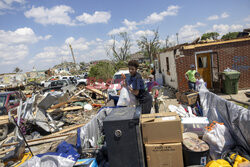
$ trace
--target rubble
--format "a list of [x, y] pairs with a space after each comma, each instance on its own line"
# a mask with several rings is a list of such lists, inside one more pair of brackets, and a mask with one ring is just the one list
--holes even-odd
[[[79, 165], [86, 161], [90, 162], [94, 165], [107, 166], [108, 159], [112, 158], [112, 154], [108, 154], [109, 150], [104, 124], [105, 120], [119, 107], [115, 106], [109, 102], [105, 84], [101, 83], [97, 83], [93, 85], [82, 86], [76, 86], [74, 92], [52, 91], [41, 93], [42, 87], [35, 82], [24, 87], [23, 93], [27, 96], [21, 99], [19, 105], [12, 109], [9, 115], [4, 115], [0, 116], [0, 127], [10, 125], [15, 120], [20, 128], [20, 130], [16, 127], [11, 128], [6, 139], [0, 141], [0, 155], [1, 161], [0, 165], [40, 166], [45, 162], [51, 163], [51, 165], [59, 164], [69, 166]], [[162, 163], [172, 163], [178, 166], [197, 165], [202, 165], [218, 163], [218, 158], [224, 158], [232, 166], [234, 157], [241, 163], [249, 161], [249, 129], [247, 129], [249, 122], [248, 114], [249, 110], [241, 107], [229, 101], [230, 100], [249, 106], [249, 102], [243, 102], [234, 97], [230, 99], [225, 100], [208, 91], [192, 92], [177, 92], [172, 88], [168, 86], [166, 87], [160, 86], [153, 88], [159, 90], [156, 97], [156, 92], [152, 91], [152, 95], [154, 98], [154, 105], [159, 105], [159, 114], [153, 106], [150, 114], [140, 114], [138, 122], [142, 128], [138, 130], [142, 138], [137, 137], [138, 143], [145, 146], [143, 150], [150, 160], [143, 156], [145, 163], [147, 160], [149, 166], [158, 166]], [[213, 126], [211, 124], [214, 120], [223, 125], [224, 129], [227, 129], [227, 133], [232, 135], [229, 145], [229, 140], [224, 133], [218, 135], [216, 130], [211, 130]], [[122, 108], [123, 112], [129, 113], [133, 110], [140, 110], [138, 106], [133, 105], [131, 106]], [[118, 147], [122, 147], [121, 140], [118, 139], [121, 134], [116, 131], [118, 138], [114, 138], [112, 133], [109, 139], [114, 140]], [[126, 134], [126, 131], [122, 129], [122, 135]], [[23, 144], [24, 137], [28, 144]], [[116, 121], [117, 124], [123, 121]], [[118, 117], [123, 117], [122, 113]], [[173, 100], [177, 103], [174, 105]], [[137, 121], [133, 120], [133, 124]], [[225, 147], [227, 143], [229, 147]], [[171, 158], [173, 155], [175, 159]]]

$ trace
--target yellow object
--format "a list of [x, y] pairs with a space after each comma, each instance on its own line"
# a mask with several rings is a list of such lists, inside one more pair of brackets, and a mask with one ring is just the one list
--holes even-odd
[[217, 159], [219, 160], [213, 160], [207, 163], [206, 167], [232, 167], [227, 161], [222, 159]]
[[235, 158], [234, 164], [233, 167], [238, 167], [238, 164], [245, 162], [247, 162], [249, 161], [245, 158], [239, 155], [236, 156], [236, 159], [235, 156], [236, 154], [235, 153], [231, 155], [230, 158], [230, 159], [234, 160]]
[[17, 167], [21, 165], [26, 161], [30, 159], [32, 156], [30, 152], [26, 153], [25, 153], [22, 159], [23, 160], [20, 160], [17, 164], [16, 162], [15, 167]]

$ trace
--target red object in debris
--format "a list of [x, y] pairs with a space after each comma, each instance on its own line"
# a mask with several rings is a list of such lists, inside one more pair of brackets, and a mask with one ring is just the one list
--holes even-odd
[[100, 104], [95, 104], [95, 103], [91, 105], [94, 107], [102, 107], [102, 105]]

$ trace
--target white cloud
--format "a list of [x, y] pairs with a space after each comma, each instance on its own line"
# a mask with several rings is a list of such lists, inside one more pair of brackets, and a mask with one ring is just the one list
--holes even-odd
[[134, 21], [130, 21], [126, 19], [125, 18], [123, 22], [121, 22], [125, 25], [118, 28], [115, 28], [108, 32], [108, 35], [112, 35], [119, 34], [121, 32], [130, 32], [139, 28], [137, 28], [138, 25], [151, 24], [162, 21], [166, 16], [173, 16], [177, 15], [178, 11], [179, 11], [180, 7], [176, 5], [177, 6], [172, 5], [168, 7], [167, 10], [164, 11], [159, 13], [153, 13], [145, 18], [143, 21], [136, 22]]
[[144, 30], [146, 31], [141, 30], [139, 31], [138, 31], [134, 34], [138, 37], [145, 36], [153, 36], [154, 34], [154, 32], [150, 30]]
[[243, 20], [246, 22], [250, 22], [250, 15], [249, 15]]
[[80, 51], [85, 50], [89, 49], [88, 48], [89, 43], [87, 42], [86, 41], [84, 38], [75, 39], [72, 37], [70, 37], [65, 40], [65, 44], [67, 45], [71, 44], [74, 50], [75, 50], [75, 49]]
[[53, 36], [51, 35], [46, 35], [44, 38], [44, 40], [47, 40], [51, 38]]
[[8, 31], [0, 30], [0, 42], [2, 43], [13, 44], [34, 43], [38, 41], [38, 37], [37, 37], [32, 29], [27, 27], [23, 27], [25, 28], [18, 28], [17, 30], [13, 31]]
[[[14, 9], [13, 4], [17, 4], [21, 5], [25, 3], [25, 0], [1, 0], [0, 3], [0, 10], [13, 10]], [[4, 15], [4, 12], [3, 13]]]
[[162, 12], [158, 13], [155, 12], [145, 18], [145, 20], [140, 23], [143, 24], [154, 24], [154, 23], [162, 21], [165, 18], [163, 17], [169, 16], [173, 16], [177, 15], [178, 12], [180, 7], [176, 5], [177, 6], [172, 5], [168, 7], [168, 9]]
[[234, 24], [232, 25], [222, 24], [218, 24], [220, 25], [215, 24], [214, 26], [213, 24], [212, 30], [209, 31], [214, 31], [219, 33], [220, 35], [221, 36], [229, 32], [242, 31], [243, 27], [242, 25], [238, 25]]
[[219, 18], [219, 16], [217, 15], [214, 15], [210, 16], [206, 19], [211, 20], [218, 20]]
[[250, 27], [250, 23], [245, 25], [247, 26], [245, 27]]
[[124, 26], [117, 28], [113, 29], [107, 33], [109, 34], [107, 35], [114, 35], [118, 34], [122, 32], [129, 32], [137, 29], [137, 25], [139, 24], [134, 21], [130, 21], [126, 19], [125, 18], [123, 22], [122, 23], [126, 26]]
[[221, 18], [228, 18], [230, 16], [225, 12], [221, 14]]
[[199, 30], [197, 30], [198, 27], [205, 26], [205, 24], [200, 22], [198, 22], [194, 25], [184, 25], [184, 26], [180, 28], [178, 35], [179, 41], [181, 43], [186, 42], [190, 42], [197, 38], [198, 36], [199, 38], [201, 34]]
[[119, 27], [121, 28], [114, 29], [108, 32], [108, 35], [114, 35], [118, 34], [122, 32], [127, 32], [130, 30], [126, 27]]
[[97, 43], [98, 42], [102, 42], [103, 40], [99, 38], [96, 38]]
[[28, 18], [32, 18], [36, 21], [35, 22], [45, 25], [50, 24], [54, 25], [54, 24], [73, 25], [75, 25], [74, 21], [72, 21], [69, 15], [70, 13], [74, 13], [74, 11], [71, 7], [64, 5], [58, 5], [60, 6], [55, 6], [52, 8], [50, 9], [42, 7], [44, 6], [39, 7], [35, 7], [33, 6], [30, 10], [25, 12], [24, 15]]
[[229, 14], [225, 12], [223, 13], [219, 16], [220, 15], [213, 15], [208, 17], [207, 20], [215, 20], [227, 18], [229, 17]]
[[17, 64], [18, 62], [22, 60], [28, 55], [29, 51], [27, 45], [19, 44], [15, 45], [11, 45], [3, 44], [1, 42], [0, 47], [0, 60], [1, 58], [0, 64], [3, 65]]
[[[70, 49], [69, 44], [71, 44], [76, 61], [82, 61], [81, 58], [84, 54], [87, 58], [91, 58], [91, 54], [93, 56], [92, 59], [95, 58], [94, 53], [97, 53], [96, 48], [103, 45], [98, 44], [103, 40], [99, 38], [95, 40], [88, 41], [84, 38], [80, 37], [81, 38], [68, 37], [61, 46], [45, 47], [42, 52], [36, 54], [33, 58], [29, 60], [29, 64], [34, 64], [37, 66], [41, 66], [44, 68], [48, 68], [56, 64], [61, 63], [62, 59], [64, 61], [72, 61], [72, 58]], [[105, 53], [107, 52], [102, 52]], [[86, 61], [88, 60], [83, 60]]]
[[138, 28], [136, 26], [139, 24], [134, 21], [129, 21], [126, 19], [124, 19], [123, 24], [127, 27], [128, 27], [129, 30], [135, 30]]
[[86, 24], [102, 23], [108, 23], [109, 19], [110, 21], [111, 16], [110, 12], [98, 11], [96, 11], [93, 15], [87, 14], [89, 13], [84, 13], [81, 15], [76, 17], [77, 20]]
[[46, 40], [51, 36], [49, 35], [48, 35], [44, 37], [40, 36], [38, 37], [31, 28], [25, 27], [23, 28], [19, 28], [14, 31], [8, 31], [0, 30], [0, 60], [1, 58], [0, 64], [16, 64], [21, 60], [22, 60], [28, 55], [29, 51], [28, 45], [31, 44], [35, 43], [42, 39]]

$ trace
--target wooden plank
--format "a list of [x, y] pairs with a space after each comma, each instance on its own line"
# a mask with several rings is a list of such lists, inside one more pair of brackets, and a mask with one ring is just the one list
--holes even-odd
[[74, 102], [86, 100], [86, 98], [80, 98], [72, 97], [71, 99], [65, 102], [60, 103], [52, 106], [50, 109], [54, 109], [59, 108], [69, 103]]
[[60, 134], [74, 130], [81, 127], [85, 125], [87, 123], [81, 123], [83, 124], [76, 125], [72, 127], [65, 129], [62, 130], [58, 132], [54, 133], [48, 136], [53, 136], [59, 134]]
[[[4, 120], [9, 119], [9, 116], [7, 115], [2, 115], [1, 117], [0, 115], [0, 120]], [[17, 115], [14, 114], [12, 114], [10, 115], [15, 117]]]
[[[29, 146], [34, 146], [35, 145], [47, 143], [52, 142], [63, 140], [69, 136], [60, 136], [62, 137], [52, 138], [48, 139], [39, 141], [28, 142]], [[7, 150], [0, 152], [0, 156], [2, 154], [4, 154], [11, 151], [15, 149], [15, 147], [11, 148]]]
[[9, 119], [5, 119], [7, 120], [0, 120], [0, 125], [7, 124], [9, 123]]
[[96, 89], [90, 86], [86, 86], [85, 88], [93, 92], [98, 94], [99, 95], [104, 96], [102, 97], [108, 98], [107, 94], [102, 92], [102, 91]]
[[[41, 138], [35, 139], [27, 140], [28, 143], [39, 141], [43, 141], [48, 139], [60, 137], [74, 135], [77, 133], [65, 133], [67, 134], [62, 134], [51, 136], [46, 136]], [[1, 147], [5, 147], [15, 145], [19, 143], [20, 142], [15, 142], [11, 143], [7, 143], [2, 145]]]
[[11, 148], [7, 150], [5, 150], [0, 152], [0, 155], [4, 154], [11, 151], [15, 149], [16, 148]]
[[61, 109], [51, 109], [47, 110], [48, 113], [56, 111], [66, 111], [79, 110], [84, 108], [81, 106], [71, 106], [73, 107], [68, 107]]

